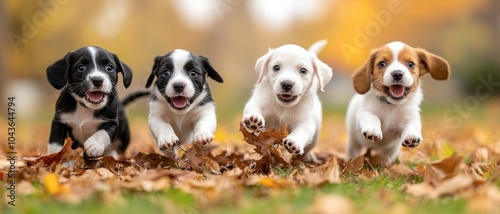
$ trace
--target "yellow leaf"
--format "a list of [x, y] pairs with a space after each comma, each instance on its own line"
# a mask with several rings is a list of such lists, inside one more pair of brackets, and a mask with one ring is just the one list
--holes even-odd
[[452, 156], [455, 152], [455, 149], [448, 143], [444, 143], [441, 150], [440, 154], [440, 158], [448, 158]]
[[54, 195], [55, 195], [61, 192], [61, 184], [60, 186], [58, 175], [53, 173], [49, 173], [45, 175], [43, 179], [43, 183], [45, 188], [49, 194]]
[[275, 189], [279, 189], [284, 188], [287, 184], [287, 182], [281, 181], [274, 178], [268, 177], [264, 177], [259, 180], [258, 183], [259, 184], [265, 187]]

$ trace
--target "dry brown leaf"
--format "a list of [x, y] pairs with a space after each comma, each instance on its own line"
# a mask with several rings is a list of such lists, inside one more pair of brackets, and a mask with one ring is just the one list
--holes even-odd
[[427, 167], [424, 173], [424, 179], [423, 177], [424, 182], [430, 183], [432, 185], [436, 186], [440, 184], [443, 180], [450, 178], [457, 175], [459, 168], [463, 163], [462, 162], [462, 157], [460, 156], [454, 155], [450, 157], [442, 160], [438, 162], [433, 163]]
[[396, 164], [392, 166], [392, 167], [384, 169], [384, 171], [383, 172], [388, 175], [392, 178], [395, 179], [403, 177], [406, 178], [412, 179], [416, 178], [419, 174], [414, 170], [410, 169], [407, 165], [403, 164]]
[[41, 156], [33, 156], [23, 157], [22, 160], [29, 166], [36, 165], [42, 163], [49, 166], [51, 165], [58, 164], [72, 160], [79, 156], [83, 150], [80, 148], [78, 148], [74, 150], [71, 148], [73, 143], [72, 139], [69, 136], [65, 141], [63, 148], [57, 153]]
[[261, 159], [257, 160], [252, 170], [257, 173], [262, 173], [268, 175], [272, 172], [272, 166], [283, 168], [288, 168], [292, 165], [287, 161], [284, 158], [278, 150], [278, 146], [282, 144], [283, 139], [288, 135], [288, 133], [286, 125], [282, 126], [281, 130], [272, 129], [261, 132], [258, 136], [253, 133], [249, 133], [240, 123], [240, 130], [244, 136], [244, 140], [249, 144], [255, 146], [254, 151], [261, 155]]
[[360, 156], [356, 158], [349, 161], [345, 163], [345, 166], [343, 170], [341, 171], [344, 173], [356, 173], [360, 172], [364, 165], [365, 159], [364, 161], [364, 156]]

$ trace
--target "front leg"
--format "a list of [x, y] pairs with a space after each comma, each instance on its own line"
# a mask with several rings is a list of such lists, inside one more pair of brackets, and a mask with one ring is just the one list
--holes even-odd
[[113, 120], [109, 121], [103, 123], [99, 126], [98, 131], [86, 140], [83, 145], [85, 152], [86, 157], [101, 157], [104, 153], [106, 149], [110, 146], [112, 141], [115, 137], [117, 133], [118, 127], [118, 122]]
[[215, 110], [210, 108], [209, 112], [203, 113], [202, 114], [202, 115], [195, 124], [193, 131], [194, 142], [192, 143], [197, 143], [204, 146], [209, 144], [214, 139], [214, 135], [216, 128], [216, 119]]
[[361, 134], [364, 136], [366, 140], [373, 141], [378, 141], [382, 140], [383, 136], [381, 129], [381, 122], [379, 117], [369, 112], [364, 111], [366, 112], [359, 112], [356, 117], [359, 130], [361, 130]]
[[407, 124], [404, 128], [402, 134], [401, 141], [401, 145], [405, 147], [408, 147], [413, 148], [418, 146], [423, 140], [423, 138], [421, 132], [421, 125], [420, 118], [417, 114], [417, 117], [413, 117], [412, 119], [408, 120]]
[[243, 114], [243, 118], [241, 122], [246, 129], [250, 132], [257, 134], [264, 130], [265, 125], [265, 121], [260, 104], [258, 99], [254, 97], [252, 97], [246, 105]]
[[47, 150], [47, 154], [59, 153], [64, 145], [65, 139], [67, 137], [68, 133], [71, 129], [71, 128], [60, 122], [55, 118], [52, 121], [51, 128], [48, 145]]
[[315, 129], [316, 131], [316, 126], [315, 122], [311, 120], [306, 120], [308, 121], [303, 121], [296, 125], [293, 130], [290, 131], [290, 133], [285, 139], [283, 143], [285, 148], [291, 153], [295, 155], [303, 155], [304, 153], [304, 149], [308, 143], [309, 143], [314, 139]]
[[159, 116], [160, 115], [150, 114], [148, 121], [149, 126], [152, 133], [157, 141], [157, 145], [160, 150], [165, 150], [174, 147], [174, 146], [179, 144], [179, 139], [176, 135], [171, 125], [163, 120], [164, 119]]

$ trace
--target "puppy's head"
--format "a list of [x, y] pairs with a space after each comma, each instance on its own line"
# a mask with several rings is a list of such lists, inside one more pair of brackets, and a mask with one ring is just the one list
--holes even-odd
[[326, 42], [322, 41], [322, 45], [313, 44], [309, 51], [299, 46], [291, 44], [284, 45], [278, 48], [269, 50], [268, 53], [258, 59], [255, 66], [255, 70], [259, 74], [259, 78], [256, 84], [270, 84], [273, 95], [277, 102], [284, 107], [288, 107], [296, 105], [305, 94], [311, 90], [315, 93], [319, 90], [323, 91], [324, 86], [329, 82], [332, 76], [332, 69], [327, 65], [318, 59], [317, 54]]
[[147, 88], [152, 84], [155, 77], [157, 78], [155, 85], [156, 86], [160, 96], [164, 98], [169, 104], [170, 107], [174, 112], [181, 113], [189, 112], [192, 107], [203, 103], [207, 101], [211, 101], [208, 85], [206, 82], [206, 76], [210, 77], [218, 82], [223, 82], [223, 80], [217, 72], [211, 65], [206, 57], [194, 55], [185, 50], [177, 49], [163, 56], [156, 56], [153, 68], [146, 85]]
[[354, 88], [358, 93], [363, 94], [369, 91], [371, 86], [375, 91], [377, 95], [383, 97], [389, 102], [393, 104], [400, 104], [405, 102], [406, 98], [410, 96], [420, 85], [420, 77], [428, 73], [436, 80], [444, 80], [448, 79], [451, 73], [450, 66], [446, 60], [423, 49], [417, 48], [413, 48], [401, 42], [393, 42], [373, 51], [368, 59], [361, 67], [356, 70], [352, 76]]
[[118, 74], [120, 71], [123, 75], [123, 82], [125, 87], [129, 86], [132, 80], [132, 71], [126, 64], [122, 63], [116, 55], [107, 51], [101, 47], [88, 46], [69, 53], [48, 67], [46, 71], [48, 80], [54, 88], [61, 89], [67, 85], [69, 93], [81, 104], [92, 109], [102, 109], [107, 103], [110, 96], [116, 96], [115, 89], [118, 79]]

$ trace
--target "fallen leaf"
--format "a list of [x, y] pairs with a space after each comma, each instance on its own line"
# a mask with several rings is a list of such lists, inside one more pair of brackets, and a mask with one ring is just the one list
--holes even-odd
[[42, 180], [42, 182], [46, 190], [49, 194], [54, 195], [59, 194], [62, 190], [62, 188], [59, 182], [59, 175], [52, 173], [47, 173]]

